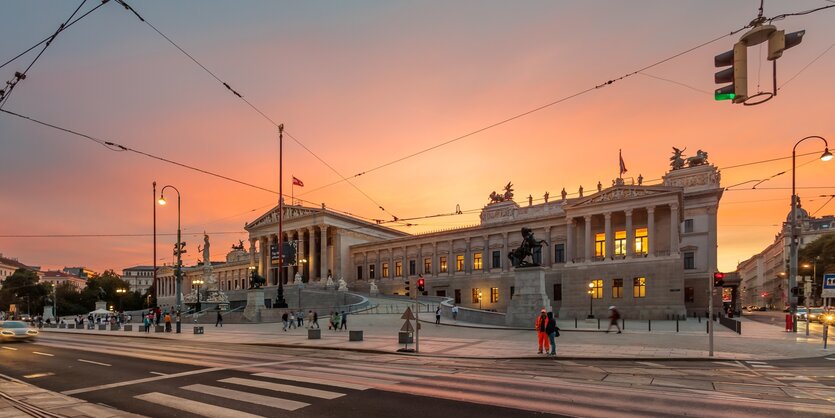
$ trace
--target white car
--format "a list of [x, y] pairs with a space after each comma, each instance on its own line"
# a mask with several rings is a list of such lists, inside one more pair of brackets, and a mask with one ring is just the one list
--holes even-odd
[[22, 321], [10, 321], [0, 321], [0, 340], [5, 341], [9, 341], [33, 339], [39, 334], [38, 330], [30, 327], [28, 324]]

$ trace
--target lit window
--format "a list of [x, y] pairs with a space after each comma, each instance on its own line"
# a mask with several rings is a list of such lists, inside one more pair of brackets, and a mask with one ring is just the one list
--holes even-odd
[[465, 270], [464, 269], [464, 256], [462, 255], [457, 255], [456, 258], [456, 271], [460, 272]]
[[368, 266], [369, 270], [369, 279], [375, 279], [375, 264], [371, 264]]
[[614, 248], [614, 254], [620, 256], [626, 256], [626, 231], [615, 231]]
[[478, 252], [473, 254], [473, 270], [482, 270], [482, 252]]
[[432, 260], [431, 258], [424, 258], [424, 269], [423, 273], [426, 274], [431, 274], [431, 270]]
[[439, 259], [439, 269], [441, 273], [446, 273], [448, 270], [447, 257], [442, 255]]
[[492, 289], [491, 287], [490, 299], [491, 303], [497, 303], [499, 299], [499, 290], [497, 287], [493, 287]]
[[395, 277], [401, 277], [402, 275], [402, 263], [401, 261], [397, 261], [396, 263], [395, 261]]
[[623, 296], [623, 279], [613, 279], [612, 292], [612, 297], [615, 298], [622, 298]]
[[472, 292], [472, 303], [479, 303], [480, 299], [480, 292], [478, 288], [473, 288], [471, 294]]
[[596, 279], [591, 282], [593, 286], [589, 286], [589, 291], [591, 294], [593, 299], [603, 299], [603, 279]]
[[599, 233], [595, 235], [595, 257], [606, 257], [605, 250], [605, 233]]
[[384, 278], [388, 278], [389, 276], [389, 264], [387, 263], [383, 263], [382, 266], [382, 277]]
[[633, 278], [633, 298], [644, 298], [646, 295], [646, 279], [643, 277]]
[[647, 228], [639, 228], [635, 230], [635, 254], [647, 254], [648, 250], [648, 232]]

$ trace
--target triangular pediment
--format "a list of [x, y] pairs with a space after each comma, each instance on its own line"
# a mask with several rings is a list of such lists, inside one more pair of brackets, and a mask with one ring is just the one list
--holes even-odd
[[660, 186], [615, 186], [589, 196], [584, 198], [580, 198], [571, 205], [571, 207], [578, 207], [608, 202], [615, 201], [619, 201], [674, 193], [676, 189]]
[[[284, 212], [283, 217], [284, 221], [316, 214], [323, 212], [321, 209], [317, 209], [294, 205], [284, 205], [283, 208]], [[252, 222], [246, 225], [245, 229], [248, 229], [278, 222], [278, 206], [276, 206]]]

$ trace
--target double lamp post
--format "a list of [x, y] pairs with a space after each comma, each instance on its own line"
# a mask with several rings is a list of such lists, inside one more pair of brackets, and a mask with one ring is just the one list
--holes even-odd
[[176, 329], [176, 333], [181, 333], [181, 324], [179, 320], [179, 314], [181, 310], [182, 302], [181, 298], [182, 284], [182, 271], [181, 254], [183, 251], [181, 237], [181, 198], [179, 190], [175, 187], [170, 185], [166, 185], [161, 189], [158, 201], [159, 205], [165, 205], [167, 202], [164, 197], [164, 193], [165, 189], [170, 188], [177, 192], [177, 239], [175, 247], [175, 254], [177, 258], [176, 264], [175, 283], [175, 305], [174, 309], [177, 314]]

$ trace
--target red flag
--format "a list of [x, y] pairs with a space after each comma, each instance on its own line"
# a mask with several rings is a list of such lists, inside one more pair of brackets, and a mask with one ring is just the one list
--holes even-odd
[[628, 171], [623, 160], [621, 150], [619, 150], [619, 162], [620, 174], [621, 176]]
[[294, 176], [292, 178], [293, 185], [297, 186], [304, 187], [304, 185], [302, 181]]

